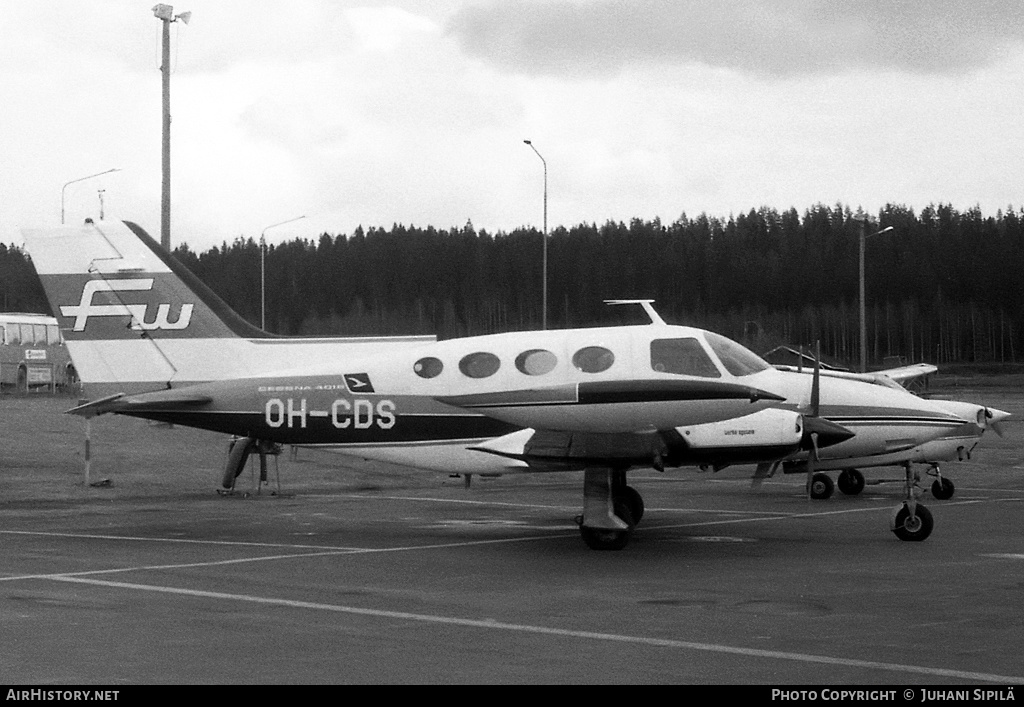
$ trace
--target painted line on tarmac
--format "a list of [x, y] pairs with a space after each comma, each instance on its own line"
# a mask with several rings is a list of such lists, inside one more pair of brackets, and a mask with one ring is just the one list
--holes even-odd
[[[883, 507], [857, 508], [803, 513], [790, 513], [783, 515], [764, 515], [749, 517], [732, 518], [691, 523], [656, 525], [648, 525], [637, 529], [638, 533], [641, 529], [668, 529], [744, 523], [764, 521], [774, 521], [821, 517], [848, 514], [887, 511], [891, 512], [893, 508], [887, 506]], [[942, 506], [965, 505], [973, 505], [988, 502], [1000, 502], [997, 500], [978, 499], [980, 500], [966, 500], [954, 502], [944, 502]]]
[[0, 535], [12, 535], [53, 537], [73, 539], [88, 539], [187, 544], [191, 544], [236, 547], [275, 548], [286, 548], [343, 551], [359, 551], [364, 549], [359, 547], [314, 545], [279, 543], [260, 543], [248, 541], [228, 541], [179, 538], [133, 536], [124, 536], [104, 534], [62, 533], [50, 531], [34, 531], [0, 530]]
[[507, 623], [489, 619], [484, 620], [364, 608], [314, 602], [163, 586], [111, 581], [69, 576], [51, 576], [52, 581], [56, 581], [193, 597], [356, 615], [489, 630], [611, 642], [653, 647], [700, 651], [741, 656], [876, 670], [998, 683], [1024, 683], [1024, 676], [1010, 676], [940, 668], [761, 649], [706, 643], [557, 628], [525, 624]]
[[348, 494], [324, 495], [317, 496], [323, 498], [342, 498], [364, 500], [391, 500], [425, 502], [483, 506], [494, 506], [520, 508], [553, 509], [557, 510], [570, 509], [578, 510], [579, 506], [572, 506], [541, 504], [530, 504], [496, 501], [487, 501], [430, 497], [389, 496]]
[[999, 559], [1007, 559], [1024, 560], [1024, 553], [989, 553], [980, 555], [983, 557]]
[[[300, 552], [265, 556], [155, 565], [143, 565], [72, 572], [64, 572], [18, 575], [0, 577], [0, 582], [7, 582], [34, 579], [54, 579], [155, 570], [184, 569], [284, 560], [334, 556], [378, 554], [424, 550], [446, 549], [527, 542], [548, 539], [564, 538], [570, 531], [557, 534], [455, 542], [434, 544], [378, 548], [320, 548], [320, 552]], [[144, 540], [160, 542], [175, 542], [175, 539], [146, 538], [130, 538], [115, 536], [87, 536], [87, 537], [116, 540]], [[21, 532], [25, 534], [53, 535], [61, 537], [81, 537], [83, 536], [51, 533], [32, 533], [24, 531], [0, 531], [1, 532]], [[268, 545], [267, 547], [277, 547], [316, 548], [317, 546]], [[208, 541], [215, 544], [260, 545], [251, 543], [224, 543], [220, 541]], [[204, 541], [191, 541], [199, 544]]]

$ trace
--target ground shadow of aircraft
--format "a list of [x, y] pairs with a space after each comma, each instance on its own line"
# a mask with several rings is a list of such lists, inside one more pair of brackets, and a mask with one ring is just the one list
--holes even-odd
[[[832, 448], [851, 458], [883, 454], [895, 438], [916, 447], [952, 434], [971, 420], [905, 390], [852, 379], [778, 370], [739, 344], [712, 332], [664, 323], [648, 300], [610, 302], [642, 306], [650, 323], [634, 326], [516, 332], [438, 341], [432, 337], [296, 338], [273, 336], [248, 324], [134, 223], [101, 222], [24, 232], [26, 245], [61, 326], [88, 400], [69, 412], [87, 417], [113, 413], [212, 430], [240, 437], [224, 477], [237, 476], [251, 451], [279, 444], [317, 446], [361, 457], [448, 473], [486, 473], [584, 471], [581, 536], [591, 549], [622, 549], [645, 512], [641, 493], [626, 483], [629, 469], [774, 462], [806, 454], [811, 481], [814, 466]], [[911, 493], [897, 510], [891, 529], [903, 540], [923, 540], [930, 534], [934, 520]]]

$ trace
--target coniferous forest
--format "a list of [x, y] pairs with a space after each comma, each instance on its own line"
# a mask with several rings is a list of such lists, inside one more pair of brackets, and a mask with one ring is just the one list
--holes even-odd
[[[601, 302], [609, 298], [651, 298], [666, 321], [713, 329], [761, 353], [779, 344], [806, 345], [820, 339], [823, 354], [852, 365], [859, 361], [859, 239], [861, 224], [848, 207], [818, 205], [802, 213], [764, 208], [725, 219], [684, 215], [669, 225], [658, 220], [575, 225], [551, 230], [548, 243], [548, 327], [557, 328], [607, 324], [616, 313]], [[469, 224], [449, 229], [396, 225], [268, 245], [266, 256], [266, 329], [286, 335], [351, 335], [435, 333], [442, 338], [542, 327], [542, 235], [535, 227], [492, 233]], [[870, 218], [868, 235], [892, 225], [893, 231], [866, 240], [867, 341], [869, 362], [876, 366], [889, 356], [935, 363], [1024, 362], [1024, 210], [985, 215], [977, 208], [960, 211], [948, 205], [929, 206], [920, 212], [892, 204]], [[251, 237], [197, 253], [184, 242], [174, 255], [250, 322], [260, 323], [260, 246]], [[23, 251], [0, 244], [0, 308], [4, 311], [49, 311], [43, 292]]]

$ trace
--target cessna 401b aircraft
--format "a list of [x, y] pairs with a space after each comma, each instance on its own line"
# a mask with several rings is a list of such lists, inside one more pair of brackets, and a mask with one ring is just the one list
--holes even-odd
[[[441, 341], [428, 337], [360, 339], [299, 339], [274, 337], [246, 323], [135, 224], [104, 222], [24, 232], [26, 244], [62, 328], [89, 401], [69, 412], [85, 416], [116, 413], [228, 433], [245, 439], [228, 461], [240, 470], [249, 449], [267, 443], [322, 446], [363, 457], [445, 472], [466, 473], [584, 470], [582, 537], [592, 549], [621, 549], [645, 511], [640, 494], [625, 482], [628, 468], [771, 462], [802, 454], [809, 456], [809, 479], [821, 450], [865, 457], [908, 445], [921, 445], [953, 432], [971, 419], [904, 391], [864, 382], [780, 372], [734, 341], [708, 331], [665, 324], [648, 301], [640, 302], [652, 319], [649, 325], [505, 333]], [[891, 527], [902, 540], [923, 540], [932, 530], [932, 517], [911, 491], [908, 474], [908, 499], [895, 511]]]

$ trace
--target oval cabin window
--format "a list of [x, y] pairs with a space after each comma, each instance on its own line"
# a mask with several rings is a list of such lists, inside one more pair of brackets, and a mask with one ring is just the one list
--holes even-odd
[[439, 359], [432, 357], [426, 357], [417, 361], [414, 365], [414, 372], [422, 378], [429, 379], [438, 376], [443, 370], [443, 363]]
[[532, 376], [537, 376], [545, 374], [554, 369], [557, 364], [557, 357], [552, 352], [541, 349], [535, 349], [523, 352], [516, 358], [515, 363], [517, 369], [523, 373]]
[[497, 372], [500, 367], [500, 360], [496, 355], [486, 352], [477, 352], [468, 355], [462, 358], [459, 364], [460, 371], [468, 377], [478, 379], [488, 377]]
[[612, 366], [615, 360], [614, 354], [609, 350], [603, 347], [597, 346], [589, 346], [581, 349], [575, 353], [572, 360], [575, 367], [580, 370], [587, 373], [598, 373], [606, 370]]

